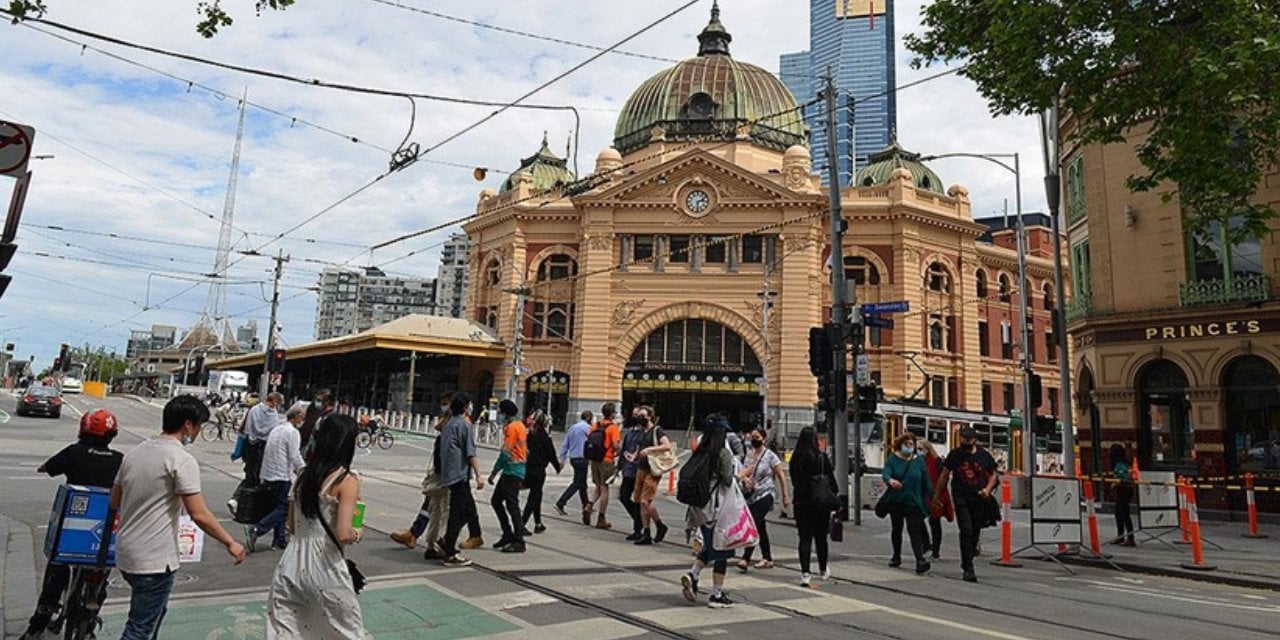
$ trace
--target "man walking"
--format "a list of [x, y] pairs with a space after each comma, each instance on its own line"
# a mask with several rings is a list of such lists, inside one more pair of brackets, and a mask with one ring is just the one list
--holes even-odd
[[522, 553], [526, 550], [523, 538], [524, 527], [519, 504], [519, 494], [525, 476], [528, 450], [527, 443], [527, 428], [518, 418], [519, 409], [511, 399], [504, 399], [499, 406], [500, 419], [503, 423], [503, 444], [490, 476], [489, 483], [496, 483], [491, 501], [502, 530], [502, 537], [493, 547], [507, 553]]
[[643, 447], [641, 443], [644, 436], [644, 430], [637, 418], [640, 407], [636, 406], [633, 410], [624, 433], [622, 445], [623, 458], [619, 466], [619, 473], [622, 478], [620, 485], [619, 496], [620, 501], [632, 520], [632, 533], [625, 538], [629, 541], [634, 542], [641, 539], [643, 527], [640, 507], [633, 499], [636, 484], [637, 470], [640, 464], [635, 455]]
[[988, 451], [978, 445], [976, 430], [968, 426], [960, 428], [960, 447], [950, 450], [944, 462], [944, 467], [934, 488], [933, 509], [941, 508], [941, 494], [949, 479], [958, 527], [963, 578], [967, 582], [977, 582], [973, 564], [979, 532], [979, 524], [984, 519], [985, 503], [997, 482], [997, 464]]
[[249, 552], [256, 552], [256, 540], [269, 531], [273, 532], [272, 548], [284, 549], [288, 541], [286, 524], [291, 486], [295, 473], [304, 466], [301, 450], [299, 429], [305, 416], [304, 409], [298, 405], [289, 409], [286, 415], [286, 422], [275, 427], [268, 436], [262, 463], [261, 479], [274, 501], [274, 510], [255, 524], [245, 525], [245, 546]]
[[602, 417], [589, 434], [584, 447], [584, 457], [591, 461], [592, 480], [595, 487], [595, 496], [587, 505], [583, 513], [583, 523], [589, 526], [592, 507], [597, 503], [599, 509], [595, 527], [599, 529], [610, 529], [611, 525], [608, 521], [606, 515], [609, 496], [609, 482], [616, 470], [616, 461], [621, 445], [621, 427], [614, 422], [616, 408], [614, 402], [604, 403], [601, 410]]
[[[642, 536], [633, 543], [640, 546], [663, 542], [668, 531], [655, 504], [661, 476], [652, 472], [649, 463], [649, 458], [672, 450], [673, 446], [665, 431], [658, 427], [653, 415], [653, 408], [646, 406], [639, 406], [636, 412], [636, 418], [644, 433], [640, 439], [641, 448], [634, 456], [637, 463], [636, 478], [633, 500], [639, 504], [642, 521]], [[656, 533], [651, 536], [650, 523], [656, 524]]]
[[178, 534], [180, 510], [184, 509], [197, 526], [211, 537], [224, 545], [238, 565], [245, 559], [245, 550], [219, 523], [208, 509], [202, 496], [199, 466], [194, 457], [183, 448], [195, 440], [209, 415], [208, 409], [197, 397], [179, 396], [169, 401], [163, 409], [162, 433], [135, 446], [124, 457], [112, 490], [111, 503], [119, 514], [121, 523], [117, 538], [116, 564], [132, 591], [127, 622], [120, 640], [153, 640], [158, 637], [179, 562]]
[[[580, 415], [580, 421], [571, 426], [564, 437], [560, 453], [560, 461], [562, 466], [567, 462], [571, 465], [573, 476], [571, 483], [555, 503], [555, 509], [559, 515], [566, 516], [565, 506], [575, 493], [579, 495], [582, 510], [588, 513], [587, 482], [589, 463], [585, 458], [583, 448], [591, 427], [594, 416], [590, 410], [584, 410]], [[589, 517], [586, 523], [589, 524]]]
[[278, 409], [284, 399], [282, 393], [272, 392], [267, 395], [265, 401], [254, 406], [248, 413], [245, 420], [245, 433], [247, 440], [244, 451], [245, 471], [245, 482], [255, 487], [261, 480], [261, 468], [267, 440], [270, 434], [281, 421]]
[[476, 516], [476, 506], [469, 484], [470, 477], [474, 474], [476, 490], [484, 490], [484, 481], [477, 458], [473, 431], [467, 423], [466, 416], [470, 415], [471, 399], [466, 392], [455, 392], [452, 397], [449, 421], [439, 435], [441, 460], [440, 469], [441, 485], [449, 488], [449, 512], [448, 523], [442, 545], [445, 566], [467, 566], [471, 562], [458, 552], [457, 539], [463, 527]]

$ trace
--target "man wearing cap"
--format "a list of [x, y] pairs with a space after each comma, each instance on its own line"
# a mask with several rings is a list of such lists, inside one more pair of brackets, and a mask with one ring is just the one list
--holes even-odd
[[963, 579], [968, 582], [977, 582], [973, 562], [979, 531], [978, 525], [985, 510], [985, 502], [991, 494], [998, 479], [996, 462], [989, 452], [978, 445], [978, 434], [971, 426], [960, 428], [960, 446], [951, 450], [944, 461], [944, 468], [934, 488], [934, 508], [940, 508], [940, 496], [949, 479], [959, 533]]
[[523, 521], [520, 510], [519, 493], [525, 476], [528, 449], [526, 426], [517, 418], [519, 411], [517, 405], [509, 399], [504, 399], [499, 405], [500, 419], [503, 423], [504, 438], [501, 451], [491, 473], [490, 481], [495, 487], [491, 501], [502, 530], [502, 538], [493, 546], [507, 553], [521, 553], [525, 551], [525, 544], [523, 540]]

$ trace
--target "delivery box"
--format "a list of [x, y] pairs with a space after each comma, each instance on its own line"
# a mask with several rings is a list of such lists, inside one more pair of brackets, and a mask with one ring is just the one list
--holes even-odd
[[60, 486], [50, 515], [44, 548], [45, 555], [54, 563], [89, 565], [96, 564], [101, 543], [105, 532], [109, 531], [110, 543], [106, 560], [106, 566], [115, 566], [115, 525], [108, 525], [106, 520], [110, 504], [110, 489], [69, 484]]

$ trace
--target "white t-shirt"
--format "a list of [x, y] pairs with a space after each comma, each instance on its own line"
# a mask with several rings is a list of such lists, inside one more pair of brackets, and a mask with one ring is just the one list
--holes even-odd
[[201, 493], [200, 471], [196, 459], [184, 449], [181, 443], [169, 437], [155, 436], [135, 447], [125, 455], [115, 482], [121, 489], [120, 515], [121, 525], [117, 540], [116, 566], [122, 571], [133, 574], [156, 574], [178, 569], [179, 564], [178, 525], [183, 496]]
[[268, 437], [264, 453], [260, 476], [261, 480], [265, 482], [271, 481], [284, 482], [293, 480], [294, 473], [305, 465], [300, 451], [301, 443], [301, 434], [292, 424], [285, 422], [274, 428]]

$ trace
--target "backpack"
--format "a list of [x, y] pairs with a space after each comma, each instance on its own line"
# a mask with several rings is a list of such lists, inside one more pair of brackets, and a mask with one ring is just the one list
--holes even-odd
[[589, 434], [584, 444], [583, 452], [584, 458], [590, 461], [603, 462], [606, 456], [606, 447], [605, 445], [607, 424], [601, 423], [594, 428]]
[[680, 503], [697, 508], [702, 508], [711, 502], [712, 495], [711, 478], [713, 465], [717, 462], [718, 452], [708, 452], [704, 448], [696, 451], [679, 471], [676, 498]]

